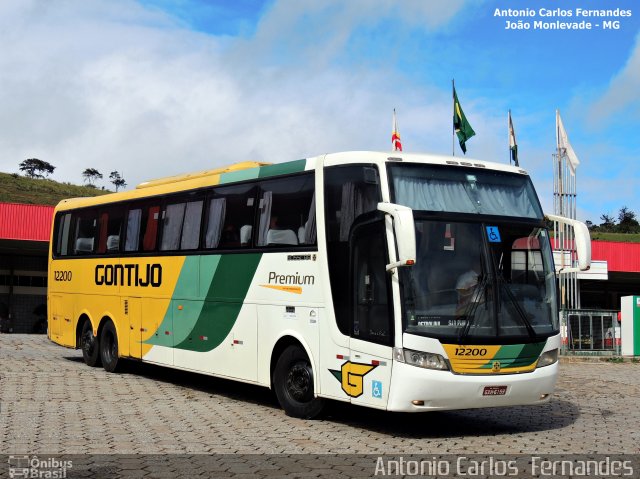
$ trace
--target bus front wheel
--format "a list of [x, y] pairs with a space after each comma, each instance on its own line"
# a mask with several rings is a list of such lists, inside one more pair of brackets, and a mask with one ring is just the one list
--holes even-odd
[[273, 382], [277, 399], [287, 415], [304, 419], [310, 419], [316, 417], [321, 411], [324, 405], [324, 400], [314, 396], [314, 384], [313, 371], [309, 360], [304, 350], [298, 346], [289, 346], [281, 354], [274, 369]]
[[93, 367], [101, 365], [100, 351], [98, 338], [94, 336], [91, 322], [87, 318], [83, 325], [80, 340], [80, 346], [82, 350], [83, 358], [86, 365]]
[[103, 367], [108, 372], [116, 372], [119, 363], [118, 358], [118, 342], [115, 327], [111, 321], [107, 321], [102, 330], [100, 337], [100, 355]]

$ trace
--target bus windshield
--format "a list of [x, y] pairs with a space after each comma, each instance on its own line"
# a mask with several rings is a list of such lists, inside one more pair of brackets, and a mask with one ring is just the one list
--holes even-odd
[[547, 230], [538, 226], [511, 223], [461, 222], [431, 219], [416, 212], [416, 234], [417, 252], [416, 265], [400, 270], [403, 298], [403, 331], [462, 344], [467, 343], [506, 341], [529, 342], [539, 340], [558, 333], [557, 295], [552, 255]]
[[527, 175], [477, 168], [455, 167], [440, 165], [406, 164], [390, 164], [389, 170], [395, 203], [409, 207], [415, 210], [439, 212], [464, 213], [507, 216], [534, 219], [543, 219], [543, 213], [530, 179]]

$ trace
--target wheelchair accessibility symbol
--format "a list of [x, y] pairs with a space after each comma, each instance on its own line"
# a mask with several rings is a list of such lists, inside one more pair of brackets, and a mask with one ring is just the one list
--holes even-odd
[[373, 382], [372, 380], [372, 396], [375, 398], [382, 398], [382, 382], [374, 380]]
[[501, 242], [501, 239], [498, 227], [496, 226], [487, 226], [486, 229], [489, 242]]

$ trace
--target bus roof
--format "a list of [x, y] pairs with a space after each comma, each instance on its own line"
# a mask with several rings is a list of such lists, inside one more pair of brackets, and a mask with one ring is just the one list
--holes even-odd
[[166, 177], [148, 181], [141, 183], [136, 186], [137, 189], [147, 188], [160, 185], [176, 183], [197, 178], [209, 177], [235, 171], [238, 171], [262, 166], [271, 165], [271, 163], [266, 163], [247, 161], [246, 162], [236, 163], [229, 166], [215, 169]]
[[528, 174], [524, 169], [507, 164], [480, 160], [466, 157], [457, 157], [453, 156], [421, 153], [408, 153], [399, 151], [385, 152], [359, 151], [351, 151], [353, 152], [335, 153], [325, 155], [324, 166], [332, 166], [347, 163], [370, 163], [399, 162], [433, 164], [456, 166], [476, 167], [521, 174]]
[[156, 179], [141, 183], [134, 189], [95, 197], [72, 198], [63, 200], [56, 206], [56, 210], [66, 210], [147, 197], [255, 179], [294, 173], [314, 169], [318, 159], [324, 158], [324, 166], [364, 163], [375, 163], [381, 166], [387, 162], [398, 162], [432, 164], [482, 168], [522, 174], [528, 174], [524, 169], [505, 164], [483, 161], [462, 157], [414, 153], [395, 152], [352, 151], [322, 155], [317, 157], [281, 163], [268, 163], [248, 161], [214, 169]]

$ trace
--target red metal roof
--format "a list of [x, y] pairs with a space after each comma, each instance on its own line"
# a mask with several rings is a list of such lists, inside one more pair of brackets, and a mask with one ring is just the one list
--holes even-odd
[[627, 243], [604, 241], [591, 241], [592, 251], [592, 260], [607, 260], [608, 271], [623, 272], [640, 272], [640, 243]]
[[[0, 203], [0, 239], [7, 239], [37, 241], [48, 241], [54, 210], [53, 206], [19, 204], [12, 203]], [[627, 243], [604, 241], [592, 241], [592, 260], [607, 260], [608, 270], [618, 272], [640, 272], [640, 243]]]
[[6, 239], [36, 241], [49, 241], [50, 232], [54, 209], [55, 206], [35, 205], [8, 203], [0, 203], [0, 239]]

